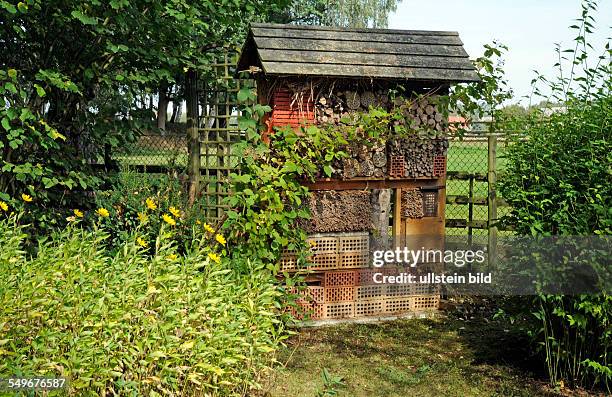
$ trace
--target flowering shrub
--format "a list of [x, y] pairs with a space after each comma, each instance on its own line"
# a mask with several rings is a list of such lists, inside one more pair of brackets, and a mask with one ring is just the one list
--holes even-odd
[[[35, 255], [26, 255], [23, 248], [27, 227], [18, 225], [17, 216], [0, 216], [0, 377], [19, 376], [65, 377], [69, 379], [68, 396], [127, 395], [246, 395], [259, 386], [257, 382], [274, 361], [273, 353], [285, 336], [284, 327], [275, 314], [282, 295], [264, 263], [244, 259], [240, 266], [249, 270], [247, 275], [230, 270], [237, 265], [224, 258], [214, 248], [227, 243], [220, 235], [211, 244], [210, 231], [194, 229], [191, 241], [183, 255], [173, 239], [174, 226], [162, 223], [158, 235], [145, 237], [137, 231], [125, 235], [125, 242], [111, 255], [105, 246], [110, 236], [101, 224], [112, 218], [99, 209], [100, 226], [87, 231], [76, 217], [66, 229], [40, 241]], [[65, 395], [61, 390], [48, 395]]]

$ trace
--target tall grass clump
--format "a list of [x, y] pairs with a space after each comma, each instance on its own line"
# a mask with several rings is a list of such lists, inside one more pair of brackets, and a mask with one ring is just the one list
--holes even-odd
[[85, 230], [73, 221], [65, 230], [40, 240], [34, 254], [27, 253], [23, 248], [27, 226], [20, 226], [14, 216], [5, 216], [0, 222], [0, 377], [66, 377], [69, 383], [68, 392], [56, 391], [49, 394], [77, 396], [144, 395], [154, 396], [163, 395], [247, 395], [259, 387], [259, 381], [274, 362], [274, 352], [284, 338], [285, 331], [276, 314], [282, 296], [274, 279], [261, 263], [246, 259], [240, 266], [250, 271], [239, 274], [230, 269], [235, 266], [226, 259], [211, 254], [207, 235], [196, 233], [184, 254], [179, 254], [170, 227], [162, 227], [158, 236], [147, 249], [138, 244], [136, 235], [118, 249], [110, 251], [104, 247], [109, 234], [101, 229]]
[[[546, 111], [532, 111], [528, 118], [522, 121], [525, 135], [510, 144], [506, 152], [506, 171], [500, 183], [500, 191], [512, 208], [510, 220], [518, 234], [540, 236], [560, 235], [577, 236], [599, 235], [608, 236], [612, 233], [612, 77], [610, 63], [612, 52], [608, 43], [602, 55], [594, 60], [588, 55], [593, 49], [586, 38], [594, 29], [594, 19], [591, 15], [597, 5], [591, 1], [584, 1], [582, 7], [582, 15], [573, 27], [577, 34], [575, 48], [563, 51], [557, 49], [559, 57], [559, 78], [553, 81], [539, 78], [549, 96], [547, 102], [556, 105]], [[532, 333], [546, 363], [551, 382], [555, 386], [569, 385], [574, 386], [601, 387], [610, 392], [612, 385], [612, 366], [610, 352], [612, 345], [612, 296], [604, 288], [600, 294], [571, 296], [541, 295], [535, 298], [532, 306], [526, 307], [537, 321]], [[536, 86], [536, 94], [545, 92]]]

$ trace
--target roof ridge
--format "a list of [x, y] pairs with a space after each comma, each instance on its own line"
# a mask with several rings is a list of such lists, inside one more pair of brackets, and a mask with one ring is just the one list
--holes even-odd
[[323, 26], [288, 24], [266, 23], [251, 23], [250, 26], [251, 27], [298, 30], [323, 31], [346, 32], [369, 33], [405, 34], [418, 35], [433, 35], [456, 36], [460, 34], [456, 31], [417, 30], [394, 29], [378, 28], [349, 28], [333, 26]]

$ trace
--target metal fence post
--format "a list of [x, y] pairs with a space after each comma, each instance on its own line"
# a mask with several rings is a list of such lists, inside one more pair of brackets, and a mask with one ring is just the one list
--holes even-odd
[[200, 167], [200, 144], [198, 128], [198, 106], [197, 83], [197, 75], [195, 71], [189, 70], [186, 76], [186, 92], [187, 124], [188, 146], [189, 153], [188, 168], [189, 185], [188, 190], [188, 199], [189, 205], [193, 205], [199, 191]]
[[492, 124], [491, 125], [488, 137], [488, 173], [487, 177], [488, 185], [488, 249], [489, 267], [494, 266], [497, 254], [497, 228], [494, 224], [497, 222], [496, 181], [497, 174], [496, 170], [497, 148], [497, 138], [494, 134], [494, 130]]

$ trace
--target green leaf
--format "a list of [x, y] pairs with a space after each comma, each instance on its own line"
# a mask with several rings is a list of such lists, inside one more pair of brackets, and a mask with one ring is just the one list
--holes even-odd
[[246, 102], [250, 97], [250, 89], [246, 88], [243, 88], [238, 92], [237, 97], [238, 101], [241, 102]]
[[17, 93], [17, 90], [15, 86], [12, 82], [7, 82], [4, 84], [4, 88], [10, 92], [10, 93], [15, 94]]
[[39, 85], [38, 84], [34, 84], [34, 86], [36, 89], [37, 93], [39, 97], [44, 97], [46, 94], [45, 90]]
[[71, 13], [72, 17], [76, 18], [77, 19], [82, 23], [85, 25], [97, 25], [97, 18], [93, 17], [90, 17], [82, 13], [81, 11], [77, 10], [73, 10]]
[[1, 124], [2, 126], [7, 132], [11, 130], [11, 128], [9, 120], [5, 117], [3, 118], [2, 119]]

